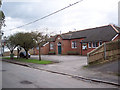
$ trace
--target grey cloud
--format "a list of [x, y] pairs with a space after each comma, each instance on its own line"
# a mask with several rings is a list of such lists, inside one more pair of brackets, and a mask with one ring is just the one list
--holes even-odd
[[[30, 30], [42, 28], [50, 28], [51, 32], [52, 30], [52, 28], [58, 30], [62, 29], [63, 31], [67, 30], [66, 31], [71, 28], [71, 29], [76, 28], [87, 28], [91, 26], [93, 27], [101, 25], [108, 24], [112, 22], [116, 24], [117, 24], [116, 17], [117, 11], [115, 10], [116, 8], [113, 9], [107, 7], [108, 4], [104, 4], [107, 6], [102, 6], [98, 4], [100, 3], [92, 3], [97, 0], [90, 0], [92, 1], [86, 0], [87, 1], [83, 2], [82, 3], [67, 9], [61, 12], [44, 19], [37, 22], [28, 26], [27, 26], [20, 29], [25, 29]], [[6, 17], [10, 17], [15, 19], [15, 18], [19, 20], [19, 19], [23, 21], [24, 24], [29, 22], [40, 18], [51, 13], [64, 7], [69, 5], [71, 3], [69, 2], [74, 2], [78, 0], [41, 0], [41, 2], [4, 2], [2, 8], [3, 6], [3, 10], [6, 16]], [[105, 0], [98, 1], [102, 3], [105, 2], [103, 1]], [[110, 12], [109, 8], [110, 9], [112, 10]], [[109, 0], [105, 1], [107, 2]], [[15, 27], [17, 27], [16, 25]]]

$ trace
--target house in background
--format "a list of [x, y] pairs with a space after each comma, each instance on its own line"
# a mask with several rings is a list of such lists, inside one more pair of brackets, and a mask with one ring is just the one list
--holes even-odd
[[[93, 28], [87, 29], [74, 32], [65, 33], [65, 34], [56, 35], [50, 38], [48, 42], [41, 47], [41, 54], [50, 54], [51, 52], [57, 54], [72, 54], [87, 55], [87, 53], [100, 46], [101, 44], [102, 46], [102, 43], [111, 41], [115, 40], [120, 39], [120, 27], [114, 26], [116, 25], [109, 25]], [[38, 50], [36, 49], [34, 49], [35, 54], [38, 54]]]

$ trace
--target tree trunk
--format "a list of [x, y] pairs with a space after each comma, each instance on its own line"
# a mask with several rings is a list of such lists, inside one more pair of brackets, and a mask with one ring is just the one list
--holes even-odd
[[41, 55], [40, 51], [41, 47], [39, 43], [39, 61], [41, 61]]
[[28, 59], [28, 50], [25, 50], [26, 54], [26, 59]]
[[9, 51], [11, 52], [10, 57], [10, 59], [13, 59], [13, 50]]
[[9, 51], [12, 53], [10, 54], [13, 54], [13, 50]]

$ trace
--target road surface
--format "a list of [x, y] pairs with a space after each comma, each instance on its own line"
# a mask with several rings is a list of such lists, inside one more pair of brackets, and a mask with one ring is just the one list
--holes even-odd
[[18, 65], [5, 62], [3, 62], [2, 65], [2, 70], [0, 70], [2, 73], [2, 88], [117, 88], [116, 86], [100, 83], [80, 80], [78, 80], [69, 76], [62, 75], [54, 73], [46, 72], [48, 71], [43, 71], [36, 69], [31, 68]]

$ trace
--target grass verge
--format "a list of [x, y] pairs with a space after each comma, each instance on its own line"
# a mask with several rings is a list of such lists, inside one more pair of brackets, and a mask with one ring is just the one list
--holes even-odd
[[[20, 59], [15, 58], [12, 60], [16, 61], [29, 63], [42, 64], [46, 65], [47, 64], [51, 64], [55, 62], [52, 61], [42, 60], [40, 61], [36, 59], [31, 59], [19, 58]], [[3, 59], [11, 60], [10, 59], [10, 57], [3, 57]]]

